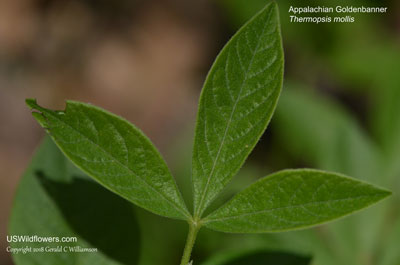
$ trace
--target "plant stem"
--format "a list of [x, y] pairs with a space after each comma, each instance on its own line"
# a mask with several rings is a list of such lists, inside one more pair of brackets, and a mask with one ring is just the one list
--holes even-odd
[[189, 264], [192, 251], [197, 235], [198, 232], [201, 226], [197, 221], [190, 221], [189, 226], [189, 230], [187, 239], [183, 254], [180, 265], [187, 265]]

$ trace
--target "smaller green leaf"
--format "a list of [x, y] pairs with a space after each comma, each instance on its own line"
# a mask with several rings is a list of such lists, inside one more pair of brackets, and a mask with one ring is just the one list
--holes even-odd
[[[26, 172], [21, 178], [16, 194], [9, 224], [9, 236], [20, 236], [57, 237], [60, 242], [54, 241], [28, 241], [10, 242], [11, 248], [31, 248], [31, 252], [23, 253], [13, 253], [13, 264], [20, 265], [85, 265], [89, 264], [104, 265], [138, 265], [141, 246], [141, 238], [136, 215], [132, 204], [104, 188], [96, 183], [72, 164], [68, 160], [50, 138], [46, 137], [36, 153]], [[69, 248], [97, 248], [96, 252], [81, 252], [69, 251]], [[49, 253], [44, 250], [46, 247], [67, 249], [67, 251]], [[75, 237], [77, 242], [61, 242], [61, 237]]]
[[338, 174], [308, 169], [300, 170], [286, 170], [273, 174], [258, 181], [238, 194], [231, 201], [204, 219], [204, 223], [206, 227], [219, 231], [237, 233], [252, 233], [275, 232], [305, 228], [323, 223], [349, 214], [366, 207], [390, 195], [390, 192], [356, 180]]
[[237, 250], [231, 253], [224, 253], [215, 257], [204, 263], [201, 265], [307, 265], [311, 263], [311, 257], [290, 253], [279, 251], [274, 251], [259, 249], [261, 250], [243, 251]]
[[39, 106], [34, 99], [28, 99], [26, 102], [29, 107], [34, 110], [33, 115], [37, 120], [48, 132], [58, 146], [70, 160], [87, 174], [95, 179], [110, 190], [130, 201], [154, 213], [168, 217], [180, 219], [186, 219], [190, 216], [174, 180], [166, 164], [159, 153], [148, 138], [138, 129], [127, 121], [100, 108], [87, 104], [71, 101], [67, 101], [66, 111], [57, 111], [49, 110]]

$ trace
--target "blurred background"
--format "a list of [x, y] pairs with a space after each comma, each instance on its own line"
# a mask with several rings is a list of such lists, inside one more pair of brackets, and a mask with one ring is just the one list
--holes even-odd
[[[0, 0], [0, 239], [0, 264], [13, 264], [9, 255], [5, 252], [7, 227], [14, 194], [20, 179], [44, 133], [31, 116], [23, 100], [29, 97], [37, 98], [39, 104], [50, 108], [63, 109], [65, 100], [70, 99], [93, 103], [130, 120], [147, 134], [163, 154], [176, 176], [186, 198], [190, 202], [190, 159], [197, 102], [205, 76], [215, 57], [226, 42], [239, 27], [269, 1], [262, 0], [115, 0]], [[197, 264], [223, 264], [215, 261], [240, 249], [271, 249], [312, 256], [313, 264], [396, 265], [400, 264], [400, 92], [400, 1], [335, 0], [324, 2], [327, 6], [346, 5], [388, 6], [388, 14], [355, 14], [356, 22], [351, 24], [297, 24], [289, 22], [288, 6], [319, 5], [321, 1], [279, 0], [286, 61], [284, 92], [272, 122], [242, 170], [219, 201], [224, 200], [256, 179], [283, 168], [311, 167], [336, 171], [389, 188], [394, 192], [392, 198], [353, 217], [308, 231], [269, 235], [228, 235], [206, 231], [200, 233], [194, 254]], [[139, 264], [177, 264], [185, 240], [186, 227], [178, 222], [166, 220], [135, 208], [142, 236]]]

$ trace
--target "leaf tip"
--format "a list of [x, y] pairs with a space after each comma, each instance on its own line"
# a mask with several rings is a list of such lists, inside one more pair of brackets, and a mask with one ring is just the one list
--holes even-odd
[[275, 11], [278, 11], [279, 9], [279, 7], [276, 1], [275, 0], [271, 0], [267, 5], [266, 3], [265, 9], [269, 9], [269, 8]]
[[379, 196], [380, 199], [378, 200], [382, 200], [392, 195], [394, 193], [390, 191], [385, 189], [380, 189]]
[[33, 111], [35, 110], [40, 111], [40, 112], [46, 110], [43, 107], [39, 106], [36, 99], [34, 98], [27, 98], [25, 101], [26, 105]]
[[[33, 98], [27, 98], [25, 101], [26, 105], [32, 110], [32, 115], [42, 127], [47, 128], [48, 126], [45, 115], [44, 116], [43, 111], [44, 109], [37, 104], [37, 100]], [[36, 110], [38, 111], [35, 111]]]
[[33, 98], [27, 98], [25, 101], [26, 105], [30, 107], [32, 109], [36, 108], [38, 106], [37, 104], [37, 100]]

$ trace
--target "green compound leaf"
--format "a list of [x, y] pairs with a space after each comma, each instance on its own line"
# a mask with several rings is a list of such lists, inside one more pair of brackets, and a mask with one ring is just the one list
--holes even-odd
[[199, 218], [210, 203], [227, 184], [242, 165], [264, 131], [271, 118], [279, 97], [282, 85], [283, 75], [283, 54], [277, 5], [271, 2], [258, 14], [239, 30], [223, 49], [217, 58], [208, 75], [200, 98], [193, 157], [193, 176], [195, 215]]
[[180, 219], [187, 219], [189, 214], [178, 190], [175, 182], [163, 159], [147, 137], [138, 129], [130, 123], [117, 116], [96, 107], [78, 102], [67, 101], [66, 111], [53, 111], [40, 107], [35, 100], [28, 99], [27, 104], [34, 110], [33, 115], [44, 128], [46, 128], [59, 147], [72, 162], [107, 188], [128, 200], [152, 212], [163, 216]]
[[305, 169], [303, 170], [286, 170], [273, 174], [258, 181], [238, 194], [230, 201], [205, 219], [205, 226], [218, 231], [237, 233], [252, 233], [275, 232], [305, 228], [335, 219], [344, 216], [373, 204], [392, 193], [373, 186], [341, 175], [315, 170]]

